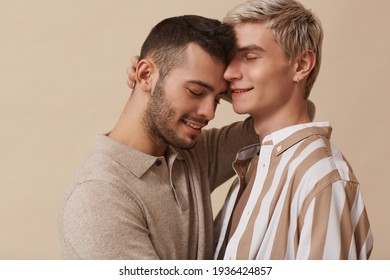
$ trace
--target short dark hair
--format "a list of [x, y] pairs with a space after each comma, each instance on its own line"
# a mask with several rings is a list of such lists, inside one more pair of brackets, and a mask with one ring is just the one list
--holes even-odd
[[181, 16], [168, 18], [163, 20], [152, 29], [142, 46], [141, 50], [140, 59], [150, 57], [159, 69], [160, 78], [164, 78], [169, 72], [172, 69], [182, 62], [184, 58], [184, 51], [190, 43], [196, 44], [209, 54], [213, 59], [221, 61], [226, 67], [233, 56], [235, 48], [235, 35], [233, 28], [216, 20], [194, 15], [185, 15]]

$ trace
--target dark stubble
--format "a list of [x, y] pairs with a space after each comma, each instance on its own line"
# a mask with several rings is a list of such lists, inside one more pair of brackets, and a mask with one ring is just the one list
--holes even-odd
[[[175, 118], [176, 114], [175, 110], [171, 106], [170, 102], [165, 98], [164, 86], [164, 82], [160, 77], [156, 83], [155, 90], [151, 96], [149, 101], [143, 118], [146, 129], [147, 135], [154, 141], [167, 144], [179, 149], [187, 150], [193, 148], [196, 143], [195, 141], [188, 143], [181, 139], [175, 130], [170, 127], [170, 124], [178, 121]], [[185, 115], [182, 118], [189, 117]]]

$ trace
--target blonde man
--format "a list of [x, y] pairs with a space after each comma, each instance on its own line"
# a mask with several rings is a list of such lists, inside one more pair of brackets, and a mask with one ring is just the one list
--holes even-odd
[[234, 167], [238, 176], [231, 189], [225, 205], [217, 223], [218, 239], [214, 258], [225, 259], [369, 259], [373, 244], [372, 235], [359, 184], [348, 162], [338, 149], [330, 141], [331, 127], [329, 122], [311, 122], [307, 109], [307, 100], [320, 69], [323, 34], [321, 23], [314, 14], [294, 0], [253, 0], [244, 3], [231, 10], [223, 21], [234, 27], [237, 39], [237, 52], [223, 75], [230, 83], [233, 107], [237, 113], [250, 114], [254, 119], [255, 130], [261, 143], [242, 149], [237, 155]]

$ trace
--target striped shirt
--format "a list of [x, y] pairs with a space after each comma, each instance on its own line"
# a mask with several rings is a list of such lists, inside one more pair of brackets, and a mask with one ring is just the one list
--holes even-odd
[[355, 177], [349, 164], [341, 153], [330, 141], [330, 137], [332, 129], [329, 122], [301, 124], [285, 128], [265, 137], [262, 143], [244, 148], [239, 152], [233, 165], [238, 177], [233, 184], [224, 207], [216, 221], [216, 229], [218, 236], [214, 258], [219, 259], [369, 259], [373, 245], [373, 239], [359, 184]]

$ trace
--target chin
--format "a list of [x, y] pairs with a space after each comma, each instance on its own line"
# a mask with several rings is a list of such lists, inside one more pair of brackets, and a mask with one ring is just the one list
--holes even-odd
[[170, 142], [170, 145], [174, 146], [176, 148], [183, 150], [189, 150], [193, 148], [196, 144], [197, 142], [196, 138], [191, 138], [187, 139], [179, 138], [181, 139], [177, 139]]
[[198, 142], [191, 142], [193, 143], [188, 143], [180, 145], [181, 146], [175, 146], [178, 148], [182, 150], [189, 150], [195, 147], [197, 143]]
[[247, 114], [248, 112], [248, 110], [246, 110], [240, 106], [236, 105], [236, 107], [233, 103], [233, 109], [235, 113], [240, 114]]

